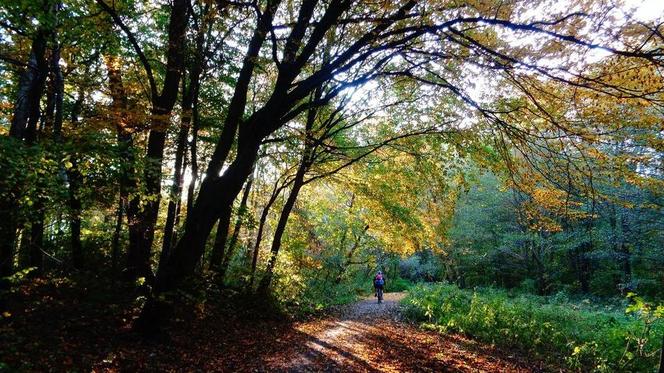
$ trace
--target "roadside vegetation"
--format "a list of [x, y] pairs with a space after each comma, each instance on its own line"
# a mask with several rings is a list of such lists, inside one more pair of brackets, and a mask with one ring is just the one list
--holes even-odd
[[563, 292], [550, 296], [539, 296], [490, 288], [479, 288], [472, 290], [464, 290], [450, 284], [430, 284], [415, 286], [403, 302], [406, 314], [413, 319], [422, 322], [424, 327], [446, 333], [462, 333], [468, 336], [503, 348], [520, 350], [535, 358], [576, 371], [614, 372], [618, 371], [653, 372], [657, 369], [661, 345], [664, 334], [664, 305], [649, 304], [639, 297], [631, 295], [625, 300], [603, 301], [593, 297], [573, 299]]

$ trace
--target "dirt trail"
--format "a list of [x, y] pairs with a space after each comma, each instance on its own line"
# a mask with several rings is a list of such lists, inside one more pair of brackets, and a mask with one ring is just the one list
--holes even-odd
[[290, 322], [266, 318], [262, 319], [230, 309], [222, 311], [212, 305], [205, 309], [188, 310], [183, 308], [161, 337], [154, 339], [145, 339], [131, 332], [129, 321], [133, 314], [124, 306], [105, 306], [94, 298], [86, 297], [80, 290], [64, 283], [59, 286], [43, 283], [31, 291], [15, 293], [10, 318], [0, 324], [0, 371], [35, 371], [150, 372], [493, 372], [526, 372], [536, 370], [533, 365], [511, 357], [490, 347], [459, 336], [442, 336], [438, 333], [422, 330], [400, 318], [399, 301], [406, 295], [402, 293], [387, 293], [383, 304], [377, 304], [373, 297], [337, 309], [327, 316], [305, 322]]
[[539, 370], [533, 364], [460, 336], [443, 336], [437, 333], [423, 330], [401, 319], [399, 304], [405, 293], [385, 293], [385, 302], [379, 305], [373, 297], [336, 309], [328, 316], [304, 322], [291, 322], [243, 315], [232, 308], [221, 310], [212, 305], [207, 308], [181, 308], [159, 339], [145, 339], [130, 330], [130, 321], [133, 314], [123, 303], [107, 305], [66, 283], [35, 282], [35, 290], [16, 292], [10, 311], [13, 316], [0, 324], [0, 372], [11, 371], [173, 372], [495, 372], [526, 372]]
[[442, 336], [438, 333], [421, 330], [416, 326], [401, 320], [399, 309], [399, 302], [406, 293], [387, 293], [383, 304], [377, 304], [374, 297], [337, 309], [331, 318], [296, 324], [295, 329], [302, 340], [294, 340], [280, 353], [264, 362], [270, 372], [275, 370], [299, 372], [322, 371], [326, 372], [347, 371], [392, 372], [414, 371], [443, 372], [447, 371], [458, 372], [528, 372], [532, 370], [520, 362], [495, 350], [459, 336]]

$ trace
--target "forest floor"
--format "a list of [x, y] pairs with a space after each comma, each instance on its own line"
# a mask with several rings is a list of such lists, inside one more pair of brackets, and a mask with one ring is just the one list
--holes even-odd
[[131, 331], [131, 320], [136, 316], [138, 308], [134, 304], [135, 295], [119, 286], [100, 296], [102, 290], [52, 279], [34, 281], [21, 287], [3, 302], [0, 321], [0, 371], [88, 371], [103, 372], [126, 371], [162, 371], [331, 372], [344, 371], [387, 372], [405, 371], [454, 372], [530, 372], [542, 369], [509, 351], [502, 351], [458, 335], [442, 335], [402, 320], [398, 304], [405, 293], [387, 293], [383, 304], [377, 304], [373, 297], [336, 309], [318, 317], [297, 321], [255, 316], [247, 312], [238, 312], [235, 306], [206, 303], [176, 311], [172, 321], [158, 338], [145, 339]]

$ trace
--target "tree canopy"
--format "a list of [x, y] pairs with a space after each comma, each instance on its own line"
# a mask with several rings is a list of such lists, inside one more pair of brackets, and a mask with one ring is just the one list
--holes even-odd
[[35, 274], [98, 272], [110, 280], [128, 282], [142, 289], [141, 314], [133, 326], [146, 332], [159, 328], [168, 299], [200, 282], [257, 296], [272, 295], [284, 305], [317, 310], [352, 292], [377, 269], [413, 281], [447, 281], [463, 287], [496, 286], [548, 295], [561, 291], [609, 296], [637, 293], [660, 300], [664, 286], [664, 15], [625, 1], [581, 0], [576, 1], [336, 0], [150, 0], [5, 0], [0, 8], [0, 274], [8, 284], [28, 267]]

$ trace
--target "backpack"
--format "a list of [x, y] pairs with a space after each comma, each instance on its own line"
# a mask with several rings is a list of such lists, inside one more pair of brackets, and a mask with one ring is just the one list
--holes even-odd
[[384, 280], [382, 276], [383, 275], [377, 275], [374, 280], [374, 285], [377, 286], [383, 286], [384, 284]]

